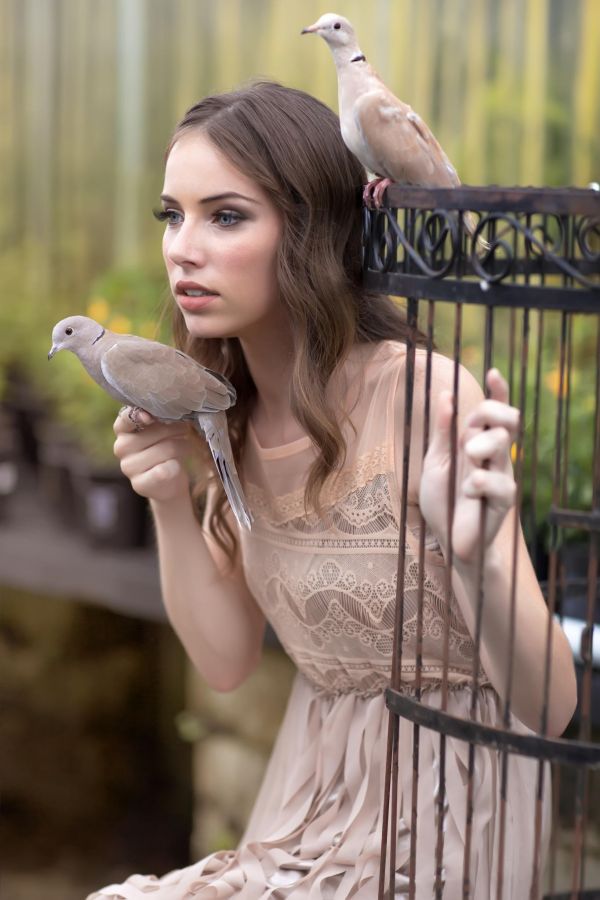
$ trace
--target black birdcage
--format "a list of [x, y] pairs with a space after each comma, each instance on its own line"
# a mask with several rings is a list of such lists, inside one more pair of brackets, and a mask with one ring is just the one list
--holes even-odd
[[[428, 359], [435, 343], [453, 359], [456, 374], [461, 362], [484, 373], [494, 364], [508, 377], [511, 403], [521, 409], [521, 429], [513, 451], [518, 508], [532, 559], [547, 601], [548, 623], [544, 680], [550, 684], [550, 622], [558, 615], [573, 649], [580, 689], [576, 714], [562, 739], [547, 736], [547, 687], [538, 733], [517, 733], [511, 726], [511, 701], [518, 686], [508, 680], [501, 729], [451, 715], [445, 710], [446, 669], [440, 710], [421, 703], [422, 622], [417, 615], [415, 689], [407, 693], [401, 682], [403, 603], [397, 602], [393, 680], [386, 694], [390, 718], [379, 897], [394, 897], [399, 727], [412, 727], [413, 760], [409, 895], [419, 897], [415, 884], [420, 729], [430, 729], [439, 736], [440, 769], [435, 807], [435, 878], [430, 896], [443, 897], [445, 807], [444, 750], [447, 739], [458, 739], [468, 745], [462, 898], [470, 897], [470, 858], [474, 800], [472, 787], [476, 748], [483, 745], [498, 753], [500, 821], [498, 863], [489, 897], [505, 899], [505, 802], [510, 754], [533, 758], [537, 770], [530, 880], [522, 886], [521, 898], [600, 897], [600, 878], [585, 871], [591, 841], [600, 831], [599, 804], [593, 804], [596, 771], [600, 766], [600, 643], [594, 640], [594, 623], [598, 621], [598, 550], [600, 523], [600, 195], [595, 189], [469, 188], [446, 190], [393, 187], [386, 192], [387, 207], [365, 211], [364, 282], [370, 290], [406, 298], [410, 335], [407, 353], [404, 440], [404, 498], [407, 486], [417, 328], [426, 335]], [[541, 872], [540, 851], [543, 803], [550, 790], [545, 764], [551, 763], [552, 825], [548, 866]], [[475, 628], [472, 696], [478, 688], [482, 612], [485, 599], [480, 589]], [[406, 506], [401, 515], [398, 572], [398, 601], [403, 595]], [[513, 558], [510, 631], [514, 642], [514, 590], [516, 563]], [[420, 572], [423, 576], [425, 527], [420, 528]], [[426, 400], [423, 454], [427, 450], [429, 409]]]

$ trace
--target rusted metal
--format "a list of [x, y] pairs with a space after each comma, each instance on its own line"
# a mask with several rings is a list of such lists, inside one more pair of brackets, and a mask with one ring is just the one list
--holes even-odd
[[447, 713], [427, 707], [414, 699], [388, 688], [385, 693], [386, 705], [399, 716], [419, 725], [449, 737], [526, 757], [572, 765], [584, 765], [590, 768], [600, 768], [600, 744], [571, 740], [542, 737], [537, 734], [526, 734], [486, 725], [466, 719], [459, 718]]
[[[418, 834], [417, 824], [418, 820], [419, 757], [420, 739], [420, 729], [416, 723], [413, 727], [413, 759], [411, 797], [411, 807], [409, 873], [409, 900], [414, 900], [416, 893], [416, 858]], [[415, 699], [419, 702], [421, 698], [422, 676], [424, 581], [425, 547], [426, 525], [421, 513], [419, 523], [419, 533], [417, 603], [415, 679]], [[428, 302], [427, 336], [427, 349], [425, 371], [425, 395], [422, 458], [426, 455], [429, 444], [431, 401], [432, 359], [435, 307], [434, 302]]]
[[[393, 896], [395, 888], [396, 854], [396, 824], [398, 817], [397, 803], [398, 787], [398, 758], [399, 724], [398, 718], [392, 711], [390, 715], [386, 772], [391, 771], [389, 790], [392, 799], [389, 805], [389, 823], [387, 805], [384, 809], [384, 816], [389, 834], [389, 897]], [[402, 497], [406, 498], [408, 493], [411, 429], [416, 341], [415, 337], [418, 315], [416, 302], [409, 300], [407, 319], [409, 327], [409, 335], [406, 358], [406, 383], [404, 417], [404, 434], [402, 480]], [[407, 504], [403, 502], [401, 512], [397, 577], [397, 597], [402, 597], [404, 592], [406, 550]], [[391, 684], [397, 691], [400, 687], [402, 663], [402, 639], [397, 637], [392, 661]], [[404, 610], [403, 603], [397, 601], [395, 611], [394, 634], [400, 637], [403, 633]], [[380, 872], [379, 893], [383, 897], [385, 860], [382, 853]]]
[[[446, 561], [446, 598], [440, 710], [422, 703], [424, 521], [420, 522], [418, 603], [414, 697], [402, 685], [403, 584], [406, 513], [401, 514], [393, 685], [385, 692], [390, 719], [380, 898], [395, 894], [398, 784], [398, 723], [402, 718], [413, 726], [412, 782], [408, 897], [416, 897], [420, 728], [439, 733], [439, 777], [435, 799], [436, 837], [433, 896], [444, 898], [445, 767], [448, 738], [469, 743], [462, 897], [470, 897], [470, 856], [476, 747], [484, 747], [499, 753], [500, 805], [499, 865], [496, 871], [496, 900], [503, 900], [508, 760], [513, 753], [538, 760], [531, 883], [523, 886], [523, 895], [538, 899], [542, 893], [541, 853], [543, 812], [549, 787], [547, 764], [554, 763], [553, 782], [560, 784], [560, 766], [575, 766], [580, 773], [575, 794], [577, 822], [570, 893], [551, 897], [600, 897], [600, 891], [584, 890], [584, 858], [587, 815], [587, 772], [600, 767], [600, 747], [590, 740], [590, 708], [594, 614], [597, 601], [600, 461], [600, 428], [597, 398], [594, 467], [594, 501], [590, 510], [573, 507], [568, 490], [571, 385], [573, 313], [600, 313], [600, 193], [582, 189], [468, 188], [436, 190], [392, 186], [385, 195], [389, 208], [365, 212], [364, 283], [368, 289], [408, 297], [410, 322], [416, 325], [419, 300], [427, 300], [431, 342], [436, 302], [454, 303], [454, 385], [448, 536], [452, 535], [457, 448], [457, 406], [462, 340], [462, 310], [465, 303], [486, 307], [483, 373], [493, 364], [495, 307], [508, 310], [507, 371], [511, 403], [518, 403], [522, 416], [514, 460], [518, 511], [523, 500], [524, 459], [529, 452], [529, 532], [534, 535], [541, 510], [538, 498], [542, 375], [547, 317], [561, 313], [552, 501], [546, 519], [550, 531], [548, 573], [545, 594], [548, 607], [543, 698], [539, 734], [511, 730], [516, 606], [517, 550], [520, 537], [519, 516], [515, 516], [510, 587], [508, 666], [501, 727], [484, 726], [476, 718], [480, 663], [481, 626], [484, 609], [483, 546], [479, 558], [480, 585], [476, 604], [470, 718], [464, 720], [448, 713], [449, 607], [453, 573], [452, 546], [443, 548]], [[562, 532], [572, 528], [590, 535], [586, 620], [581, 639], [581, 657], [584, 668], [579, 740], [548, 737], [552, 633], [555, 615], [575, 578], [566, 575], [562, 558]], [[414, 371], [414, 347], [409, 340], [405, 410], [403, 495], [406, 499]], [[535, 363], [529, 367], [530, 310], [536, 310]], [[464, 213], [473, 213], [478, 223], [474, 235], [466, 234]], [[531, 389], [531, 417], [526, 436], [523, 422]], [[536, 545], [529, 547], [535, 565], [539, 562]], [[388, 869], [388, 893], [384, 893], [384, 869]], [[481, 527], [485, 526], [485, 506], [482, 502]], [[550, 891], [557, 882], [552, 872]], [[431, 384], [426, 382], [426, 403]], [[557, 814], [558, 798], [552, 800]]]

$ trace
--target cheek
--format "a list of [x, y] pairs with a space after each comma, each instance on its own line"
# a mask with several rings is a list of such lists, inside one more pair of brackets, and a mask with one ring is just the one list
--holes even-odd
[[168, 268], [171, 264], [168, 256], [169, 244], [169, 236], [167, 232], [163, 235], [162, 244], [162, 253], [165, 264]]
[[241, 240], [233, 246], [228, 247], [226, 254], [222, 259], [228, 268], [248, 280], [251, 275], [255, 282], [259, 280], [264, 291], [265, 281], [269, 282], [276, 278], [279, 235], [268, 234], [260, 239], [249, 241]]

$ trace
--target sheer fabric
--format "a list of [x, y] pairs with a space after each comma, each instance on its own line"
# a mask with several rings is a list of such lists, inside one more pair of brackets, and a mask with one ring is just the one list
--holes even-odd
[[[390, 681], [400, 512], [399, 465], [402, 424], [397, 411], [403, 407], [405, 347], [395, 342], [356, 347], [329, 386], [337, 409], [345, 410], [344, 427], [348, 450], [342, 470], [324, 486], [319, 513], [304, 508], [304, 484], [315, 451], [308, 437], [280, 447], [262, 448], [250, 425], [243, 467], [245, 489], [255, 520], [252, 530], [240, 539], [247, 583], [298, 670], [285, 717], [250, 821], [238, 850], [216, 854], [160, 879], [139, 875], [90, 895], [89, 899], [138, 900], [150, 894], [165, 900], [189, 898], [356, 898], [376, 898], [388, 716], [381, 692]], [[449, 617], [449, 713], [470, 717], [473, 644], [455, 597], [446, 598], [444, 561], [433, 535], [426, 534], [423, 615], [423, 702], [439, 708], [445, 620]], [[506, 812], [505, 897], [518, 897], [531, 874], [536, 773], [536, 763], [514, 757], [510, 759]], [[476, 754], [473, 845], [471, 852], [472, 898], [486, 900], [495, 881], [499, 820], [499, 763], [497, 754], [478, 747]], [[466, 812], [467, 744], [446, 740], [445, 898], [461, 897]], [[439, 736], [421, 728], [418, 803], [417, 898], [432, 898], [436, 831], [435, 803], [439, 776]], [[404, 586], [402, 687], [414, 692], [418, 572], [418, 508], [408, 508]], [[400, 731], [396, 897], [408, 896], [412, 759], [412, 724], [402, 721]], [[501, 713], [498, 697], [481, 669], [476, 709], [479, 721], [499, 726]]]

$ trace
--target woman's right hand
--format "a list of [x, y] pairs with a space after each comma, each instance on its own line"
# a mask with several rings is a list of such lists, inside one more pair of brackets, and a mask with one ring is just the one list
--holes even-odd
[[130, 480], [132, 487], [138, 494], [154, 501], [168, 501], [189, 496], [189, 478], [184, 465], [185, 460], [193, 451], [188, 425], [182, 422], [161, 423], [145, 411], [136, 411], [135, 422], [131, 416], [131, 407], [124, 407], [120, 412], [113, 426], [116, 437], [114, 448], [115, 456], [119, 459], [122, 472]]

